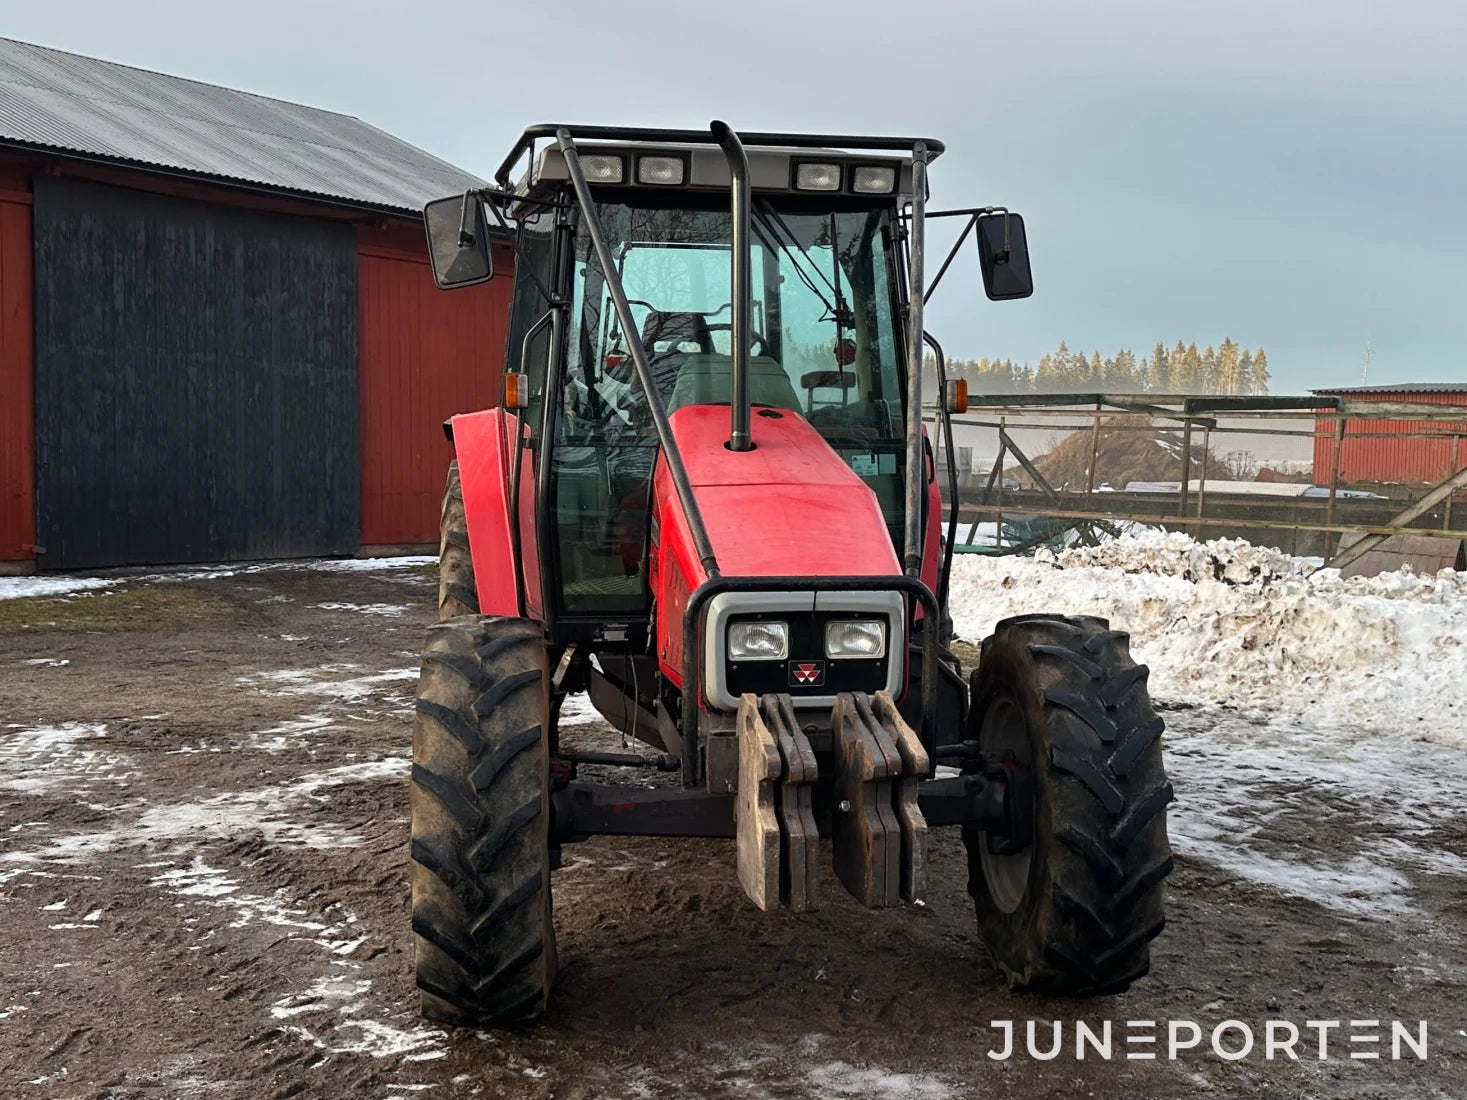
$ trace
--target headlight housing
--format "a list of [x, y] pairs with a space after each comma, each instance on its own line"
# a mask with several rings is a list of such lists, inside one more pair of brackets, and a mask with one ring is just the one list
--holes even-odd
[[782, 660], [787, 658], [789, 653], [789, 625], [782, 621], [748, 621], [731, 623], [728, 629], [728, 657], [730, 661], [755, 660]]
[[827, 623], [825, 634], [825, 654], [830, 659], [854, 658], [879, 659], [886, 654], [886, 624], [880, 620], [838, 620]]

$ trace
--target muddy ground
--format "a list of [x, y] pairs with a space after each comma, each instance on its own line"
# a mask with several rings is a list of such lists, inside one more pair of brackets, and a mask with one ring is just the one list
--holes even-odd
[[[737, 889], [728, 842], [600, 839], [571, 848], [554, 882], [561, 974], [547, 1022], [517, 1033], [448, 1032], [418, 1018], [409, 929], [406, 756], [419, 641], [434, 607], [432, 568], [411, 564], [367, 571], [343, 562], [325, 567], [190, 570], [66, 597], [0, 601], [0, 1097], [856, 1097], [1467, 1096], [1467, 758], [1444, 748], [1277, 727], [1225, 712], [1170, 711], [1169, 764], [1178, 793], [1168, 927], [1153, 949], [1153, 973], [1125, 996], [1073, 1003], [1009, 994], [976, 936], [958, 836], [941, 832], [931, 855], [933, 888], [925, 908], [867, 913], [826, 880], [826, 906], [815, 915], [759, 914]], [[1214, 1025], [1230, 1017], [1250, 1023], [1258, 1044], [1248, 1058], [1227, 1062], [1203, 1045], [1167, 1060], [1165, 1020]], [[1322, 1062], [1307, 1031], [1297, 1061], [1263, 1058], [1264, 1020], [1346, 1020]], [[1074, 1059], [1074, 1019], [1116, 1028], [1113, 1059]], [[1387, 1028], [1381, 1061], [1351, 1060], [1347, 1021], [1380, 1019]], [[1428, 1022], [1429, 1056], [1390, 1059], [1389, 1021]], [[1160, 1060], [1126, 1060], [1125, 1021], [1162, 1021]], [[1047, 1062], [1022, 1050], [1029, 1020], [1063, 1024], [1064, 1052]], [[567, 715], [583, 744], [617, 740], [581, 708]], [[1000, 1062], [993, 1020], [1016, 1020], [1021, 1050]]]

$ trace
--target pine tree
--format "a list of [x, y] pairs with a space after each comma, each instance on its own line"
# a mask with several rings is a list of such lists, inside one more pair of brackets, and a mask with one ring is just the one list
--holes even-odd
[[1228, 394], [1239, 394], [1244, 392], [1240, 371], [1239, 347], [1229, 338], [1225, 338], [1217, 350], [1216, 365], [1218, 392]]
[[1252, 359], [1252, 392], [1259, 394], [1267, 394], [1270, 377], [1268, 364], [1264, 349], [1260, 347], [1255, 352]]
[[1068, 349], [1062, 340], [1058, 352], [1041, 356], [1033, 377], [1033, 385], [1036, 392], [1057, 392], [1063, 387], [1063, 370], [1061, 363], [1068, 358]]
[[1238, 370], [1240, 393], [1247, 394], [1254, 393], [1253, 364], [1253, 358], [1252, 353], [1246, 350], [1242, 350], [1239, 360]]
[[1159, 393], [1167, 393], [1172, 392], [1173, 382], [1167, 349], [1162, 341], [1158, 341], [1154, 347], [1151, 357], [1149, 371], [1150, 392]]

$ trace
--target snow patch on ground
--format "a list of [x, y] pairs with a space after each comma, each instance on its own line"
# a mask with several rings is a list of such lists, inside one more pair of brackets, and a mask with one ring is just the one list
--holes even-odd
[[22, 598], [49, 597], [70, 595], [75, 593], [107, 588], [121, 583], [121, 578], [74, 577], [70, 576], [23, 576], [19, 577], [0, 577], [0, 600]]
[[1100, 615], [1133, 634], [1133, 655], [1151, 666], [1150, 689], [1157, 700], [1203, 706], [1227, 705], [1310, 726], [1397, 733], [1467, 749], [1467, 576], [1447, 569], [1432, 577], [1406, 571], [1343, 579], [1337, 570], [1313, 569], [1308, 561], [1229, 539], [1200, 544], [1182, 534], [1147, 531], [1057, 553], [1041, 550], [1032, 559], [959, 556], [953, 564], [951, 608], [959, 636], [977, 642], [1003, 617], [1043, 610]]
[[282, 571], [307, 571], [351, 574], [390, 573], [437, 564], [437, 558], [428, 556], [405, 556], [385, 558], [350, 559], [314, 559], [180, 567], [166, 571], [108, 576], [48, 575], [0, 577], [0, 600], [8, 599], [63, 596], [109, 588], [123, 584], [156, 584], [185, 583]]
[[[1174, 849], [1253, 881], [1358, 917], [1382, 920], [1420, 912], [1412, 902], [1414, 876], [1467, 875], [1467, 859], [1444, 845], [1439, 833], [1454, 820], [1467, 814], [1467, 756], [1454, 749], [1408, 742], [1391, 735], [1344, 736], [1277, 723], [1261, 724], [1199, 711], [1168, 715], [1165, 761], [1178, 799], [1169, 812], [1168, 828]], [[1330, 828], [1327, 847], [1312, 839], [1311, 823], [1348, 821], [1358, 819], [1354, 845], [1340, 844], [1338, 827]]]
[[357, 676], [343, 675], [358, 671], [360, 666], [349, 663], [324, 664], [311, 669], [285, 669], [245, 675], [237, 678], [238, 683], [271, 695], [316, 695], [328, 697], [340, 703], [358, 703], [376, 695], [388, 694], [388, 702], [398, 705], [408, 705], [406, 697], [393, 693], [387, 685], [399, 685], [418, 678], [420, 670], [416, 667], [397, 669]]
[[340, 788], [357, 783], [405, 780], [411, 766], [407, 757], [389, 757], [378, 760], [359, 762], [297, 777], [289, 783], [223, 794], [205, 800], [165, 805], [137, 806], [138, 815], [105, 831], [58, 836], [42, 847], [0, 853], [0, 884], [22, 875], [47, 874], [54, 865], [83, 862], [120, 849], [146, 845], [166, 850], [213, 840], [232, 840], [256, 832], [268, 843], [324, 849], [357, 847], [364, 838], [331, 823], [304, 823], [291, 818], [305, 803], [330, 799]]
[[106, 740], [106, 725], [69, 722], [60, 725], [30, 727], [12, 724], [0, 729], [0, 790], [35, 793], [61, 787], [71, 790], [83, 784], [103, 782], [123, 784], [137, 774], [128, 757], [98, 744]]
[[359, 604], [344, 602], [323, 602], [309, 605], [314, 609], [351, 611], [362, 614], [389, 617], [400, 617], [410, 609], [405, 605], [381, 603]]
[[448, 1035], [438, 1028], [398, 1027], [374, 1016], [379, 1014], [369, 998], [372, 982], [359, 976], [360, 964], [350, 958], [366, 940], [358, 916], [336, 903], [317, 916], [295, 903], [282, 889], [268, 896], [246, 892], [231, 875], [196, 856], [188, 865], [170, 868], [154, 877], [148, 885], [230, 912], [229, 929], [240, 929], [259, 923], [286, 930], [288, 939], [307, 941], [325, 950], [326, 972], [305, 988], [274, 1001], [270, 1009], [271, 1019], [290, 1022], [281, 1029], [328, 1053], [359, 1053], [381, 1058], [410, 1056], [418, 1060], [438, 1056]]
[[566, 696], [562, 703], [559, 718], [559, 728], [565, 728], [592, 724], [603, 725], [605, 720], [592, 704], [587, 694], [579, 693]]

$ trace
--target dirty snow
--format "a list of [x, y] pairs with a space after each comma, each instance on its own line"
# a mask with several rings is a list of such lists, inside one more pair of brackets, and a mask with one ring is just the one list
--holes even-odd
[[1132, 634], [1134, 656], [1151, 666], [1152, 696], [1164, 703], [1228, 707], [1311, 727], [1393, 733], [1467, 749], [1467, 575], [1448, 570], [1426, 577], [1406, 571], [1343, 579], [1335, 569], [1315, 569], [1310, 561], [1229, 539], [1199, 544], [1183, 534], [1149, 531], [1057, 553], [1042, 550], [1031, 559], [958, 556], [953, 565], [951, 605], [958, 635], [977, 642], [1003, 617], [1041, 610], [1100, 615]]
[[74, 577], [70, 576], [21, 576], [17, 577], [0, 577], [0, 600], [19, 598], [50, 597], [70, 595], [75, 593], [107, 588], [121, 583], [121, 578]]
[[63, 596], [109, 588], [124, 584], [154, 584], [185, 583], [279, 571], [306, 571], [336, 573], [389, 573], [436, 564], [438, 558], [427, 556], [402, 556], [398, 557], [355, 559], [311, 559], [181, 567], [164, 571], [127, 573], [106, 576], [40, 575], [0, 577], [0, 600], [8, 599]]
[[287, 783], [228, 793], [197, 801], [136, 807], [138, 816], [120, 821], [108, 830], [55, 836], [43, 847], [0, 852], [0, 884], [23, 875], [45, 873], [56, 864], [80, 863], [119, 849], [136, 846], [194, 845], [213, 840], [232, 840], [248, 832], [256, 832], [268, 843], [323, 849], [356, 847], [364, 838], [332, 823], [310, 824], [294, 818], [306, 802], [328, 800], [338, 789], [353, 784], [388, 780], [404, 782], [409, 770], [408, 758], [396, 756], [350, 764], [298, 777]]
[[237, 682], [268, 694], [285, 695], [318, 695], [328, 697], [340, 703], [357, 703], [376, 695], [393, 693], [391, 685], [401, 686], [417, 679], [420, 671], [417, 667], [405, 668], [353, 676], [348, 674], [359, 671], [359, 666], [349, 663], [322, 664], [310, 669], [284, 669], [240, 676]]
[[324, 602], [308, 605], [314, 609], [352, 611], [362, 614], [389, 617], [399, 617], [405, 614], [410, 608], [406, 605], [382, 603], [359, 604], [344, 602]]
[[34, 793], [60, 787], [71, 790], [90, 782], [124, 783], [137, 774], [127, 756], [111, 750], [106, 743], [106, 725], [68, 722], [52, 726], [28, 726], [9, 724], [0, 728], [0, 790]]

